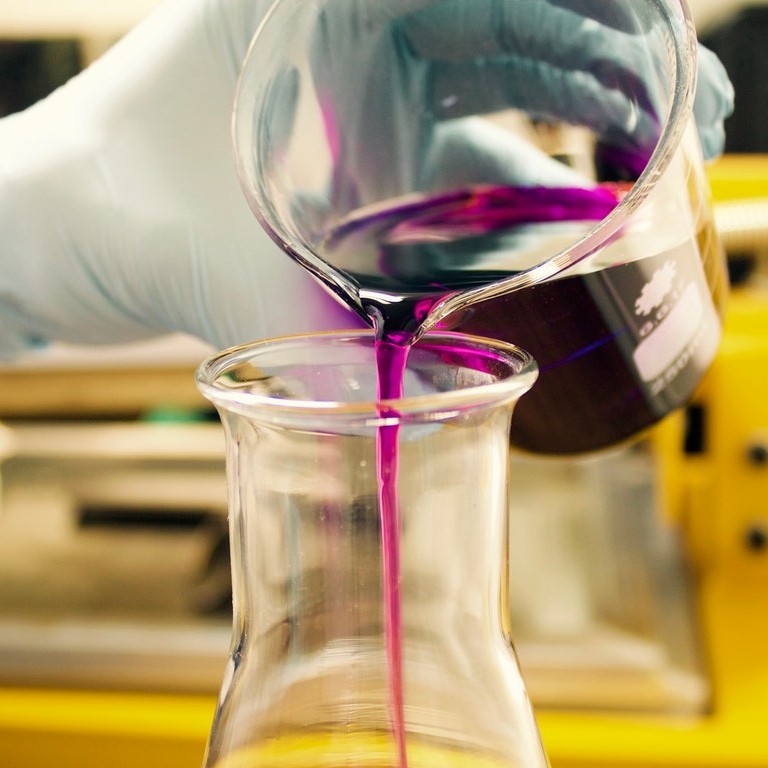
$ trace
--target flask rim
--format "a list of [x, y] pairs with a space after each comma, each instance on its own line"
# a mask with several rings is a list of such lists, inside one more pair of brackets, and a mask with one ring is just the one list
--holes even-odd
[[[406, 422], [434, 422], [454, 418], [459, 413], [514, 402], [534, 385], [539, 368], [530, 354], [517, 346], [501, 341], [455, 332], [429, 332], [414, 346], [413, 350], [450, 354], [451, 350], [476, 353], [479, 365], [487, 366], [488, 379], [479, 384], [470, 382], [437, 392], [407, 395], [398, 399], [366, 399], [354, 402], [328, 399], [289, 398], [250, 386], [264, 380], [258, 378], [259, 367], [253, 366], [254, 378], [250, 381], [227, 379], [238, 366], [250, 365], [261, 356], [275, 359], [310, 348], [319, 366], [329, 367], [331, 363], [322, 363], [323, 350], [340, 349], [346, 344], [370, 348], [370, 370], [375, 370], [374, 348], [376, 335], [369, 330], [323, 332], [278, 337], [235, 346], [213, 354], [199, 365], [195, 377], [198, 389], [217, 409], [293, 426], [328, 419], [340, 423], [344, 421], [373, 427]], [[482, 367], [472, 368], [465, 365], [466, 370], [482, 371]], [[451, 367], [451, 361], [445, 361], [446, 371]], [[311, 368], [311, 363], [303, 362], [304, 367]]]

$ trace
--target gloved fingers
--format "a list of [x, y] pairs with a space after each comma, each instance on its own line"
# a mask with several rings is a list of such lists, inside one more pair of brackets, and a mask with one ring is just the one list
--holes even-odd
[[[662, 130], [651, 109], [641, 108], [651, 98], [630, 68], [617, 74], [629, 78], [624, 87], [606, 88], [612, 72], [609, 64], [594, 61], [596, 74], [579, 69], [558, 67], [547, 60], [550, 50], [558, 47], [556, 34], [538, 31], [548, 16], [531, 28], [531, 20], [519, 10], [521, 47], [531, 55], [479, 58], [475, 43], [490, 51], [491, 7], [524, 5], [545, 10], [572, 21], [574, 15], [539, 0], [533, 4], [514, 0], [431, 2], [402, 22], [406, 43], [385, 26], [362, 25], [370, 38], [363, 44], [352, 28], [364, 19], [344, 19], [341, 10], [352, 6], [359, 15], [369, 8], [371, 0], [327, 4], [311, 57], [329, 146], [337, 151], [333, 206], [337, 212], [428, 186], [424, 179], [424, 158], [435, 129], [422, 121], [425, 94], [430, 99], [427, 112], [437, 123], [517, 107], [533, 119], [590, 125], [603, 141], [615, 143], [642, 156], [637, 164], [644, 165]], [[561, 45], [560, 62], [583, 59], [582, 46], [593, 47], [593, 56], [608, 56], [603, 36], [589, 31], [596, 26], [591, 21], [586, 40], [572, 43], [570, 55]], [[627, 40], [623, 52], [640, 60], [645, 53], [636, 40]], [[442, 56], [438, 61], [411, 57], [415, 53]], [[393, 8], [392, 0], [381, 0], [381, 7]], [[412, 34], [424, 44], [414, 48]], [[421, 141], [412, 138], [421, 133]]]
[[653, 111], [641, 108], [629, 87], [625, 89], [608, 89], [590, 73], [578, 70], [562, 70], [553, 68], [546, 62], [509, 57], [484, 61], [481, 69], [471, 65], [447, 63], [434, 68], [432, 82], [433, 108], [440, 119], [460, 117], [476, 113], [487, 114], [507, 107], [523, 110], [532, 119], [588, 126], [604, 141], [635, 149], [648, 156], [660, 136], [661, 126]]
[[734, 90], [724, 66], [713, 52], [699, 44], [698, 49], [698, 73], [697, 86], [694, 104], [694, 114], [705, 158], [712, 159], [723, 153], [725, 145], [725, 135], [724, 120], [732, 114], [734, 106]]
[[[400, 49], [398, 55], [435, 63], [464, 61], [479, 66], [488, 58], [509, 56], [546, 62], [555, 70], [581, 70], [589, 72], [608, 88], [634, 80], [633, 96], [646, 110], [651, 108], [652, 98], [644, 81], [652, 56], [649, 45], [639, 35], [621, 31], [600, 23], [597, 17], [611, 19], [618, 15], [618, 11], [585, 15], [582, 3], [576, 3], [576, 11], [566, 6], [566, 0], [558, 4], [545, 0], [331, 0], [322, 7], [317, 37], [325, 42], [323, 56], [331, 56], [331, 44], [339, 49], [350, 42], [360, 46], [358, 50], [370, 51], [376, 39], [389, 35], [395, 38], [391, 44]], [[606, 1], [598, 0], [597, 9]]]
[[[543, 0], [379, 0], [340, 0], [324, 6], [313, 55], [321, 85], [331, 95], [327, 102], [337, 108], [337, 100], [345, 101], [337, 116], [349, 133], [349, 110], [368, 115], [371, 100], [385, 92], [379, 81], [385, 81], [388, 107], [394, 115], [402, 103], [411, 115], [423, 88], [430, 92], [430, 106], [437, 120], [509, 108], [527, 110], [532, 118], [587, 125], [609, 141], [617, 141], [628, 147], [653, 148], [661, 130], [656, 115], [664, 110], [657, 93], [663, 84], [654, 81], [653, 49], [642, 36], [625, 33]], [[388, 117], [382, 124], [384, 128], [395, 120]], [[343, 68], [333, 63], [345, 61]]]
[[[662, 116], [667, 112], [670, 95], [661, 96], [667, 87], [655, 56], [666, 55], [664, 43], [631, 4], [612, 0], [394, 0], [341, 0], [329, 3], [324, 10], [336, 44], [350, 34], [344, 14], [354, 8], [354, 28], [370, 36], [372, 27], [391, 25], [396, 38], [389, 44], [398, 53], [377, 69], [379, 76], [401, 57], [409, 55], [430, 66], [429, 82], [433, 85], [433, 107], [438, 118], [463, 116], [500, 106], [530, 109], [532, 116], [581, 123], [594, 128], [605, 144], [615, 143], [627, 150], [639, 149], [640, 156], [631, 165], [641, 167], [660, 136]], [[733, 109], [733, 91], [725, 71], [712, 53], [699, 47], [699, 74], [694, 113], [705, 156], [711, 158], [722, 152], [724, 145], [724, 121]], [[392, 93], [404, 92], [392, 74]], [[362, 49], [382, 48], [380, 39]], [[417, 65], [411, 63], [409, 71], [419, 77]]]
[[663, 51], [660, 40], [618, 31], [580, 13], [544, 0], [444, 0], [411, 15], [399, 25], [415, 57], [438, 63], [445, 61], [463, 61], [482, 66], [485, 59], [509, 58], [547, 63], [551, 71], [586, 71], [605, 88], [631, 90], [633, 99], [644, 109], [653, 110], [652, 86], [645, 81], [653, 72], [653, 47]]
[[[651, 29], [644, 29], [644, 19], [633, 13], [629, 4], [615, 0], [539, 0], [533, 3], [522, 0], [450, 0], [433, 4], [410, 15], [402, 25], [406, 39], [416, 55], [435, 62], [436, 110], [449, 106], [453, 114], [467, 114], [480, 108], [476, 90], [455, 84], [471, 85], [476, 74], [471, 71], [476, 62], [484, 71], [488, 62], [472, 60], [475, 55], [497, 59], [496, 75], [483, 71], [483, 82], [492, 101], [514, 105], [513, 94], [505, 95], [504, 78], [516, 79], [515, 85], [506, 85], [506, 90], [520, 89], [535, 97], [519, 105], [535, 104], [541, 115], [575, 120], [603, 131], [615, 127], [611, 134], [632, 138], [629, 143], [652, 147], [659, 135], [659, 115], [665, 112], [658, 94], [665, 84], [654, 81], [661, 69], [655, 63], [653, 50], [663, 51], [662, 40], [653, 40]], [[699, 68], [694, 113], [705, 156], [712, 159], [724, 150], [724, 121], [733, 111], [733, 91], [726, 72], [715, 55], [699, 45]], [[530, 89], [519, 86], [536, 69], [541, 76], [532, 78]], [[515, 72], [514, 61], [523, 60], [528, 72]], [[639, 123], [627, 132], [635, 113]], [[583, 93], [587, 101], [579, 108], [578, 99]]]
[[424, 184], [429, 190], [437, 192], [481, 184], [533, 187], [582, 187], [591, 186], [590, 182], [574, 170], [547, 155], [535, 146], [506, 128], [486, 119], [470, 117], [442, 122], [435, 127], [433, 140], [424, 163], [428, 174]]

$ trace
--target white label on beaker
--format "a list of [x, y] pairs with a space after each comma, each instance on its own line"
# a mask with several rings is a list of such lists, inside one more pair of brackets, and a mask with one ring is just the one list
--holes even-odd
[[[633, 357], [638, 373], [645, 382], [656, 382], [654, 390], [663, 388], [694, 357], [712, 357], [720, 337], [719, 321], [710, 300], [705, 304], [695, 283], [689, 283], [674, 306], [670, 308], [663, 320], [656, 325], [648, 336], [640, 342], [634, 352]], [[663, 379], [656, 381], [663, 375]]]

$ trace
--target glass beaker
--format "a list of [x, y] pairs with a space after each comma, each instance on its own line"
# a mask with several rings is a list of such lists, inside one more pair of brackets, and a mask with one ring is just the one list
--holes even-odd
[[[220, 412], [226, 433], [234, 608], [233, 643], [205, 761], [208, 768], [254, 768], [258, 766], [412, 768], [471, 765], [492, 768], [544, 768], [546, 761], [512, 646], [503, 567], [506, 537], [508, 429], [513, 405], [535, 380], [536, 365], [528, 355], [509, 345], [460, 334], [429, 334], [410, 351], [401, 400], [378, 401], [373, 333], [295, 336], [241, 347], [214, 356], [199, 368], [198, 385]], [[396, 440], [396, 462], [388, 464], [395, 505], [382, 501], [382, 446]]]
[[512, 440], [519, 448], [542, 453], [593, 451], [633, 435], [687, 401], [711, 362], [718, 344], [727, 279], [722, 249], [714, 231], [701, 149], [692, 115], [697, 56], [694, 25], [684, 0], [278, 0], [256, 35], [241, 74], [234, 119], [236, 158], [243, 189], [256, 215], [275, 241], [361, 316], [381, 320], [386, 329], [416, 334], [436, 325], [507, 340], [528, 350], [538, 361], [542, 375], [512, 422]]

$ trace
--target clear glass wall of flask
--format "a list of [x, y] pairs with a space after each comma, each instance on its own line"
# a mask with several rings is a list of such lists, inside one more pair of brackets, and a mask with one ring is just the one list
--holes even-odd
[[[378, 402], [373, 334], [324, 334], [258, 343], [219, 354], [202, 365], [197, 378], [202, 391], [219, 409], [226, 433], [233, 577], [234, 619], [232, 649], [208, 746], [205, 768], [253, 768], [257, 766], [413, 768], [468, 765], [507, 768], [544, 768], [547, 764], [512, 644], [502, 568], [505, 559], [509, 422], [515, 402], [535, 381], [536, 366], [526, 354], [509, 345], [456, 334], [429, 335], [410, 352], [402, 400]], [[382, 466], [391, 471], [397, 532], [388, 538], [382, 498]], [[394, 463], [381, 462], [385, 436], [395, 437]]]

